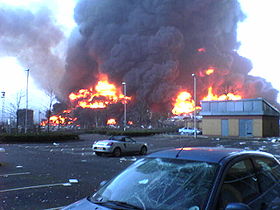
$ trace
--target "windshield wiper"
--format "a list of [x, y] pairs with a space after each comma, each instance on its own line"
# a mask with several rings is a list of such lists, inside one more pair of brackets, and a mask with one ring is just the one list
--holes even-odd
[[92, 201], [96, 204], [102, 205], [105, 206], [110, 206], [110, 208], [113, 204], [114, 207], [112, 208], [120, 210], [125, 208], [130, 209], [141, 210], [143, 209], [137, 206], [135, 206], [126, 202], [119, 201], [113, 200], [108, 200], [106, 201]]

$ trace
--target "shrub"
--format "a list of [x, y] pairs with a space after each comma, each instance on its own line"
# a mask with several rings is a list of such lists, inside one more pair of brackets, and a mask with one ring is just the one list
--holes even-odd
[[73, 134], [55, 133], [43, 133], [41, 134], [26, 134], [8, 135], [9, 134], [1, 135], [0, 137], [0, 141], [4, 143], [21, 142], [21, 143], [38, 142], [55, 142], [71, 140], [75, 140], [79, 139], [79, 136], [77, 134]]

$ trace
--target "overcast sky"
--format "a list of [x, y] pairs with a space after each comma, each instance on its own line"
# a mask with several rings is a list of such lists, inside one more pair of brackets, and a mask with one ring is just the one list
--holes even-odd
[[[247, 19], [239, 25], [238, 38], [241, 43], [241, 46], [239, 52], [242, 56], [249, 58], [252, 62], [254, 67], [250, 74], [263, 77], [273, 84], [276, 89], [280, 91], [279, 73], [280, 69], [278, 62], [279, 58], [280, 40], [279, 42], [280, 33], [278, 20], [280, 19], [279, 15], [280, 4], [280, 0], [240, 0], [242, 8], [247, 15]], [[76, 0], [0, 0], [0, 4], [3, 3], [13, 6], [18, 6], [27, 8], [30, 10], [35, 11], [43, 4], [47, 6], [53, 13], [58, 25], [63, 29], [66, 39], [69, 34], [75, 25], [73, 18], [73, 11]], [[15, 58], [9, 57], [0, 57], [0, 69], [1, 73], [0, 80], [0, 91], [6, 91], [6, 100], [13, 100], [14, 95], [21, 90], [25, 93], [26, 83], [26, 69], [30, 67], [20, 66]], [[43, 92], [39, 90], [32, 78], [30, 78], [29, 87], [30, 108], [40, 110], [45, 109], [46, 97]], [[22, 103], [23, 109], [26, 103]], [[280, 97], [278, 97], [278, 102], [280, 102]]]

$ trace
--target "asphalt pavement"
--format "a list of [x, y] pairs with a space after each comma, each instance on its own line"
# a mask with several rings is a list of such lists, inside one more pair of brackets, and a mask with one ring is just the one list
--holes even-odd
[[[94, 140], [105, 139], [106, 136], [88, 134], [80, 135], [81, 140], [77, 141], [26, 144], [4, 144], [0, 145], [6, 151], [0, 153], [0, 210], [49, 210], [59, 209], [64, 206], [94, 193], [98, 188], [101, 181], [108, 180], [116, 175], [122, 170], [143, 156], [129, 155], [116, 158], [108, 156], [101, 157], [97, 156], [92, 152], [91, 147]], [[251, 138], [238, 139], [211, 137], [199, 137], [195, 140], [193, 137], [177, 135], [157, 135], [155, 136], [134, 138], [138, 141], [144, 141], [148, 143], [149, 147], [149, 153], [163, 149], [178, 147], [201, 146], [211, 146], [241, 148], [264, 151], [272, 153], [280, 159], [280, 138], [253, 139]]]

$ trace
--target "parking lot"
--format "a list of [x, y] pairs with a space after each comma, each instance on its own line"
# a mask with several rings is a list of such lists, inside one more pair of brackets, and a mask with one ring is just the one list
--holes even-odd
[[[35, 143], [31, 144], [2, 144], [1, 147], [5, 148], [5, 153], [0, 153], [1, 166], [0, 167], [0, 210], [13, 209], [19, 210], [30, 209], [58, 209], [64, 206], [91, 194], [98, 188], [100, 182], [111, 178], [132, 163], [142, 157], [138, 155], [123, 156], [118, 158], [112, 157], [98, 157], [92, 152], [91, 147], [94, 140], [105, 139], [105, 136], [95, 135], [80, 135], [81, 140], [77, 141], [63, 142], [54, 142], [46, 144]], [[149, 153], [162, 149], [186, 146], [207, 146], [230, 147], [258, 150], [270, 152], [280, 158], [280, 145], [279, 138], [259, 139], [227, 139], [200, 137], [194, 140], [192, 137], [176, 135], [158, 135], [151, 137], [144, 137], [134, 138], [138, 141], [144, 141], [148, 143], [149, 147]]]

